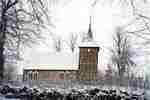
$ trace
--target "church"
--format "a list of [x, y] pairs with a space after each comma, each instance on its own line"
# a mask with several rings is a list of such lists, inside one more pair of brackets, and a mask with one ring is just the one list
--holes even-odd
[[[24, 81], [31, 80], [56, 80], [54, 81], [61, 80], [77, 80], [88, 81], [95, 80], [97, 79], [98, 67], [98, 57], [99, 47], [96, 43], [96, 42], [89, 38], [89, 40], [87, 41], [82, 42], [79, 46], [79, 53], [75, 54], [76, 53], [68, 54], [63, 54], [59, 53], [53, 54], [48, 53], [42, 54], [39, 57], [39, 54], [33, 55], [31, 55], [31, 58], [29, 62], [28, 61], [28, 65], [23, 68], [23, 79]], [[92, 37], [91, 22], [91, 17], [88, 31], [89, 36]]]

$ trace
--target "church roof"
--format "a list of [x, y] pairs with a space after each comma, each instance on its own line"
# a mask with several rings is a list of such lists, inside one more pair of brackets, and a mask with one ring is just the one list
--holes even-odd
[[80, 42], [79, 47], [99, 47], [99, 45], [94, 41], [86, 41], [81, 43]]
[[39, 65], [37, 66], [30, 66], [23, 69], [26, 70], [35, 70], [33, 69], [38, 70], [78, 70], [78, 65]]
[[92, 23], [91, 16], [90, 17], [90, 23], [89, 24], [88, 35], [91, 40], [93, 40], [93, 35], [91, 23]]
[[98, 47], [99, 49], [99, 45], [93, 40], [93, 37], [92, 26], [91, 27], [92, 22], [91, 15], [90, 17], [90, 21], [88, 31], [87, 36], [84, 40], [84, 41], [79, 44], [79, 47]]
[[78, 68], [79, 55], [76, 53], [57, 53], [41, 52], [33, 52], [30, 56], [30, 58], [26, 59], [24, 62], [24, 69], [41, 69], [46, 70], [44, 69], [51, 70], [77, 70]]

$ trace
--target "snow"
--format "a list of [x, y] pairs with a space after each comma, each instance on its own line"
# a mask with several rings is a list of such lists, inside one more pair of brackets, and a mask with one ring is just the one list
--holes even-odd
[[38, 66], [33, 66], [25, 67], [24, 70], [36, 69], [39, 70], [78, 70], [78, 65], [69, 65], [71, 66], [67, 65], [58, 65], [60, 66], [54, 65], [48, 65], [50, 66], [46, 65], [36, 65]]
[[79, 44], [79, 47], [98, 47], [99, 49], [99, 45], [94, 41], [85, 41], [87, 42], [83, 42]]
[[78, 70], [78, 68], [79, 54], [77, 53], [58, 53], [42, 52], [35, 52], [31, 54], [29, 58], [25, 59], [22, 63], [23, 68], [26, 69], [39, 69], [48, 70], [46, 69], [51, 70]]

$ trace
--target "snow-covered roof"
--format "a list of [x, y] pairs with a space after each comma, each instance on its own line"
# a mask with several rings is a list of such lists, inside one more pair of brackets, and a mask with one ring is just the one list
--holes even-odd
[[99, 45], [94, 41], [84, 41], [86, 42], [81, 42], [79, 45], [79, 47], [99, 47]]
[[24, 63], [23, 65], [24, 67], [22, 68], [27, 69], [42, 69], [57, 70], [77, 70], [78, 68], [79, 54], [77, 53], [58, 53], [42, 52], [34, 52], [30, 54], [30, 57], [26, 58], [23, 63]]
[[50, 65], [48, 66], [44, 65], [40, 65], [38, 66], [33, 66], [25, 67], [24, 70], [28, 70], [32, 69], [33, 71], [33, 69], [40, 70], [78, 70], [78, 65], [58, 65], [60, 66], [56, 65], [58, 66], [54, 65]]

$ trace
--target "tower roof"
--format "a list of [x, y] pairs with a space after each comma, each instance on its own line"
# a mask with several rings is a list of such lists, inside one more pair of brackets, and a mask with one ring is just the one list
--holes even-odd
[[90, 40], [93, 40], [93, 35], [91, 23], [92, 20], [90, 15], [90, 21], [89, 26], [88, 33], [87, 33]]
[[84, 41], [86, 42], [81, 42], [83, 43], [79, 44], [79, 47], [95, 47], [99, 48], [99, 45], [94, 41]]

